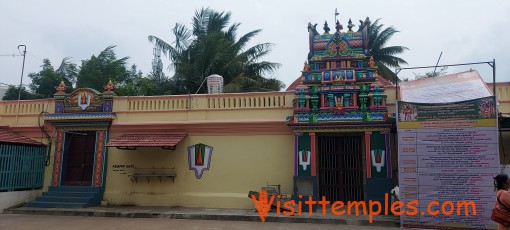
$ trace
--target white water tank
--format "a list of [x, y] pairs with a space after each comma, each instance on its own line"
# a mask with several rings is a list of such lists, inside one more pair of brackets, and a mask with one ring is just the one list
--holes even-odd
[[223, 81], [223, 77], [219, 75], [215, 74], [214, 74], [207, 77], [207, 83], [208, 93], [211, 94], [218, 94], [223, 92], [223, 86], [224, 82]]

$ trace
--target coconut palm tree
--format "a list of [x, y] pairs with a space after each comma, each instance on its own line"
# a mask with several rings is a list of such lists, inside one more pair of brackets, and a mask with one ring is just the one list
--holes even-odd
[[394, 55], [402, 54], [406, 50], [410, 50], [406, 47], [402, 46], [385, 46], [394, 34], [398, 32], [395, 28], [391, 26], [383, 29], [384, 24], [380, 24], [379, 21], [381, 19], [377, 19], [374, 23], [368, 21], [368, 31], [369, 43], [368, 45], [370, 53], [374, 58], [377, 66], [378, 66], [378, 73], [384, 78], [392, 82], [396, 82], [398, 80], [397, 75], [389, 68], [391, 67], [395, 68], [399, 67], [404, 64], [408, 64], [405, 60]]
[[262, 43], [247, 47], [249, 41], [262, 30], [255, 30], [240, 36], [237, 40], [237, 30], [241, 23], [233, 23], [230, 27], [231, 12], [218, 12], [205, 7], [196, 11], [192, 21], [192, 30], [177, 22], [172, 31], [176, 41], [170, 44], [155, 36], [148, 36], [149, 41], [159, 47], [162, 51], [171, 61], [171, 69], [175, 72], [171, 80], [174, 87], [173, 94], [183, 94], [199, 92], [206, 92], [206, 87], [199, 87], [206, 77], [213, 74], [218, 74], [222, 76], [226, 84], [224, 88], [224, 92], [235, 92], [281, 90], [283, 83], [274, 84], [263, 76], [267, 73], [272, 73], [282, 65], [276, 62], [258, 61], [270, 52], [274, 44], [268, 43]]

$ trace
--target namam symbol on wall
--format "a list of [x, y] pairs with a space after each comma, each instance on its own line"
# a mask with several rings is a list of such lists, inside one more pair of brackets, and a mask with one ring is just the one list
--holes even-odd
[[303, 151], [299, 151], [299, 163], [303, 168], [304, 171], [306, 171], [308, 166], [311, 164], [311, 160], [310, 162], [311, 156], [311, 152], [307, 150], [301, 150]]
[[381, 172], [382, 167], [384, 167], [385, 161], [385, 151], [380, 149], [375, 149], [377, 150], [371, 150], [371, 158], [372, 166], [375, 167], [376, 167], [377, 172]]
[[194, 170], [196, 178], [199, 179], [201, 178], [204, 170], [209, 170], [211, 159], [213, 148], [213, 147], [205, 145], [206, 144], [195, 144], [197, 145], [190, 146], [189, 145], [188, 150], [189, 170]]

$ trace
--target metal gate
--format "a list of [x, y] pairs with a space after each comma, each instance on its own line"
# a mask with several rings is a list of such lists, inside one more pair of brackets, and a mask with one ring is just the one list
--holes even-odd
[[45, 154], [46, 149], [45, 146], [26, 145], [5, 143], [0, 143], [0, 192], [10, 191], [27, 190], [38, 189], [43, 188], [45, 164]]
[[362, 151], [362, 140], [361, 136], [319, 136], [318, 141], [318, 170], [319, 192], [320, 197], [325, 196], [327, 200], [332, 202], [337, 201], [359, 201], [364, 200], [363, 156]]

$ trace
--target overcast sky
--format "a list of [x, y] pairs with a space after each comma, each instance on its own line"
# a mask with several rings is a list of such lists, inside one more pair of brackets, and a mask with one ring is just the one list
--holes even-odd
[[[399, 32], [390, 41], [390, 45], [402, 45], [411, 49], [400, 56], [409, 62], [408, 67], [435, 65], [439, 55], [443, 53], [439, 64], [454, 64], [496, 60], [497, 69], [496, 73], [497, 81], [510, 81], [510, 48], [510, 1], [504, 0], [469, 1], [423, 0], [383, 0], [371, 1], [351, 0], [347, 1], [257, 0], [228, 1], [220, 0], [169, 1], [161, 0], [134, 1], [130, 0], [117, 1], [93, 0], [82, 1], [53, 0], [42, 1], [4, 0], [0, 3], [0, 55], [19, 54], [17, 47], [22, 44], [27, 46], [23, 83], [29, 84], [28, 73], [41, 71], [42, 59], [49, 58], [56, 69], [63, 58], [72, 56], [72, 62], [81, 65], [81, 60], [88, 59], [110, 45], [117, 45], [115, 50], [119, 58], [129, 56], [129, 65], [134, 64], [146, 75], [151, 71], [151, 62], [153, 58], [153, 46], [146, 37], [153, 34], [169, 42], [174, 42], [171, 31], [176, 22], [190, 25], [195, 11], [202, 7], [210, 7], [215, 10], [232, 12], [232, 22], [240, 22], [239, 35], [257, 29], [262, 29], [261, 33], [252, 40], [252, 44], [266, 42], [274, 43], [275, 47], [265, 60], [281, 63], [282, 67], [271, 76], [281, 80], [288, 86], [299, 76], [308, 52], [307, 23], [318, 24], [317, 29], [321, 34], [325, 19], [333, 29], [335, 7], [339, 12], [338, 20], [346, 27], [349, 17], [357, 25], [368, 16], [373, 21], [378, 18], [387, 26], [394, 26]], [[23, 57], [0, 56], [0, 83], [19, 84]], [[446, 72], [453, 73], [473, 69], [478, 70], [486, 81], [492, 82], [492, 69], [487, 64], [450, 68]], [[414, 74], [433, 70], [404, 70], [398, 76], [414, 78]], [[166, 57], [162, 57], [166, 75], [171, 74], [166, 68], [170, 63]]]

